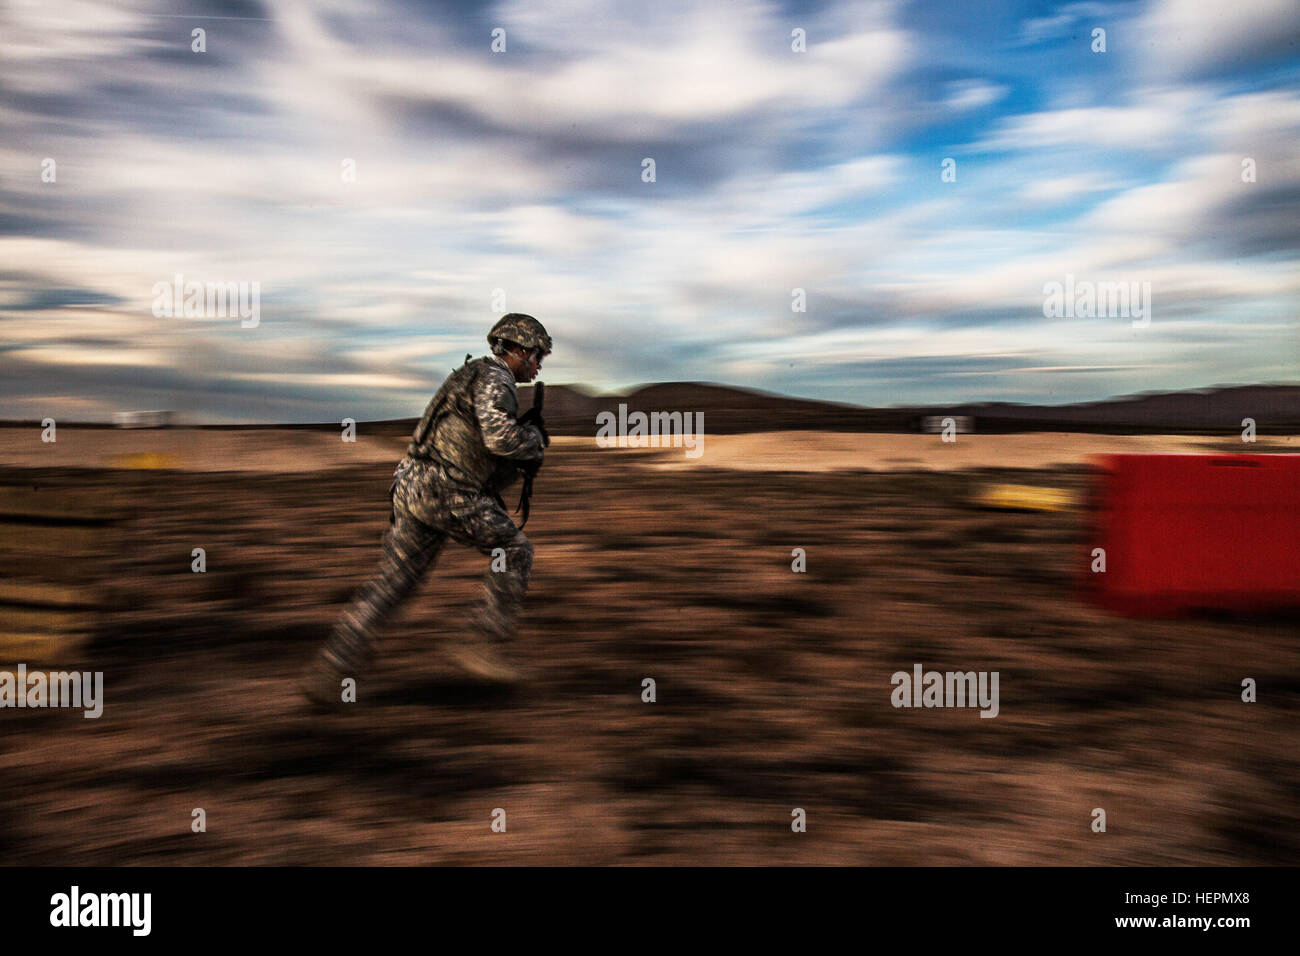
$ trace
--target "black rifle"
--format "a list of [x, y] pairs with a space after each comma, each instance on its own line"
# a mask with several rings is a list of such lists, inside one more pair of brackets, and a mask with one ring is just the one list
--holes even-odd
[[[534, 401], [532, 407], [516, 419], [520, 425], [532, 425], [538, 428], [542, 436], [544, 447], [549, 447], [549, 435], [544, 424], [543, 412], [545, 391], [544, 383], [539, 381], [534, 387]], [[518, 468], [523, 477], [523, 483], [519, 505], [514, 513], [519, 514], [522, 510], [522, 520], [519, 525], [521, 529], [526, 525], [530, 512], [530, 500], [532, 495], [534, 480], [542, 464], [540, 459], [525, 463]]]

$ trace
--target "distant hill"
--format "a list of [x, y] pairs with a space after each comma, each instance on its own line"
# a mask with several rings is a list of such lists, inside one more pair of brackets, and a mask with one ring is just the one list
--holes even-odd
[[[874, 408], [805, 399], [709, 383], [676, 382], [642, 386], [626, 394], [596, 394], [574, 385], [547, 385], [545, 417], [553, 435], [595, 435], [597, 414], [606, 410], [617, 415], [620, 402], [628, 405], [628, 411], [703, 413], [705, 433], [721, 434], [781, 430], [811, 430], [885, 432], [915, 431], [924, 416], [971, 416], [976, 432], [1061, 431], [1124, 433], [1181, 432], [1240, 432], [1242, 419], [1254, 418], [1259, 434], [1300, 432], [1300, 385], [1251, 385], [1132, 395], [1096, 402], [1051, 406], [1004, 403], [968, 403], [951, 405]], [[419, 418], [364, 423], [369, 434], [409, 435]], [[338, 429], [338, 422], [322, 424], [203, 427]], [[520, 409], [532, 406], [532, 385], [519, 386]], [[4, 425], [35, 426], [29, 422], [0, 422]]]
[[[703, 412], [705, 432], [719, 434], [772, 430], [909, 431], [917, 429], [923, 416], [973, 416], [977, 432], [1064, 430], [1133, 433], [1160, 431], [1240, 431], [1243, 418], [1254, 418], [1259, 432], [1289, 432], [1300, 429], [1300, 386], [1282, 385], [1242, 386], [1129, 396], [1099, 402], [1052, 406], [993, 403], [881, 408], [872, 408], [795, 398], [707, 383], [665, 383], [641, 387], [625, 395], [595, 395], [570, 386], [546, 386], [546, 419], [555, 434], [594, 434], [598, 412], [617, 412], [619, 403], [626, 403], [629, 411], [664, 411]], [[519, 386], [520, 409], [531, 406], [531, 386]]]
[[[598, 395], [576, 386], [547, 385], [545, 414], [550, 432], [562, 435], [594, 435], [597, 415], [604, 410], [617, 414], [620, 402], [628, 405], [628, 411], [703, 413], [705, 433], [721, 434], [781, 430], [812, 430], [885, 432], [914, 431], [925, 416], [971, 416], [976, 432], [1065, 431], [1125, 433], [1176, 432], [1239, 432], [1243, 418], [1253, 418], [1260, 434], [1300, 431], [1300, 385], [1252, 385], [1127, 396], [1097, 402], [1050, 406], [1004, 403], [969, 403], [952, 405], [875, 408], [797, 398], [715, 384], [679, 382], [647, 385], [623, 394]], [[395, 434], [407, 434], [414, 428], [417, 418], [381, 424]], [[532, 406], [532, 385], [518, 387], [520, 409]]]
[[948, 410], [953, 414], [973, 415], [976, 419], [976, 428], [986, 430], [1057, 430], [1067, 425], [1076, 430], [1134, 432], [1165, 431], [1241, 431], [1243, 419], [1254, 418], [1258, 432], [1292, 432], [1300, 428], [1300, 385], [1251, 385], [1133, 395], [1096, 402], [1059, 406], [1037, 406], [998, 403], [961, 405]]
[[[810, 429], [845, 431], [888, 431], [907, 427], [908, 414], [890, 409], [877, 409], [797, 398], [706, 383], [664, 383], [641, 387], [625, 395], [594, 395], [570, 386], [547, 386], [545, 412], [548, 428], [558, 434], [594, 434], [597, 414], [607, 410], [617, 416], [620, 403], [628, 405], [628, 411], [703, 413], [705, 432], [718, 434], [760, 431]], [[532, 407], [532, 386], [519, 386], [519, 408]]]

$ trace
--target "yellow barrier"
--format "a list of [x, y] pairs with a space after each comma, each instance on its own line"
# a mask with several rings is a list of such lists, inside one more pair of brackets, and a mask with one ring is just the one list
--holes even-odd
[[1063, 512], [1075, 509], [1078, 505], [1077, 496], [1072, 492], [1062, 489], [1010, 484], [987, 485], [975, 497], [975, 503], [983, 507], [1006, 510]]
[[112, 461], [115, 467], [126, 469], [179, 469], [179, 459], [174, 455], [163, 453], [136, 453], [132, 454], [115, 456]]

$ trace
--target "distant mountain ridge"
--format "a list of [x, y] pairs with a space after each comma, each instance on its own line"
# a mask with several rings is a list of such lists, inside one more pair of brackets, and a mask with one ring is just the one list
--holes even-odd
[[[976, 432], [1059, 430], [1138, 432], [1159, 431], [1240, 431], [1245, 418], [1254, 419], [1259, 432], [1285, 432], [1300, 428], [1300, 385], [1248, 385], [1126, 396], [1094, 402], [1049, 406], [1008, 403], [976, 403], [876, 408], [797, 398], [706, 383], [663, 383], [640, 387], [624, 395], [596, 395], [571, 386], [546, 386], [546, 419], [554, 434], [594, 434], [597, 415], [604, 410], [616, 413], [621, 402], [629, 411], [703, 412], [705, 431], [720, 434], [770, 430], [914, 431], [925, 416], [973, 416]], [[532, 405], [531, 386], [519, 386], [520, 409]]]
[[957, 406], [952, 411], [956, 414], [968, 414], [990, 422], [1022, 423], [1067, 421], [1100, 426], [1138, 426], [1156, 429], [1182, 428], [1241, 431], [1243, 419], [1253, 419], [1258, 430], [1286, 431], [1300, 426], [1300, 385], [1248, 385], [1124, 396], [1101, 401], [1061, 406], [1040, 406], [994, 403]]
[[[975, 432], [1062, 431], [1129, 433], [1171, 432], [1240, 433], [1243, 419], [1254, 419], [1259, 434], [1300, 432], [1300, 385], [1283, 384], [1228, 386], [1124, 396], [1099, 401], [1053, 406], [1010, 403], [968, 403], [878, 408], [799, 398], [712, 383], [672, 382], [641, 386], [625, 394], [597, 394], [577, 385], [547, 385], [545, 414], [549, 430], [556, 435], [595, 435], [597, 415], [605, 411], [618, 415], [619, 404], [627, 404], [627, 411], [702, 413], [705, 433], [721, 434], [782, 430], [889, 432], [916, 431], [925, 416], [972, 416]], [[394, 436], [410, 434], [419, 418], [364, 423], [369, 433]], [[338, 422], [318, 424], [209, 425], [204, 428], [281, 428], [338, 430]], [[519, 409], [527, 409], [533, 402], [531, 385], [519, 386]], [[14, 421], [0, 425], [32, 427], [32, 423]]]

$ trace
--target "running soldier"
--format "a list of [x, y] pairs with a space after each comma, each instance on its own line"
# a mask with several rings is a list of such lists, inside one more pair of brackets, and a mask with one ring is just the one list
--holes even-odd
[[539, 467], [549, 440], [542, 423], [519, 423], [515, 383], [533, 381], [553, 343], [542, 324], [529, 315], [510, 313], [499, 320], [487, 335], [492, 354], [466, 363], [447, 378], [424, 412], [390, 487], [392, 510], [379, 569], [347, 607], [307, 672], [302, 690], [313, 702], [331, 708], [341, 703], [343, 678], [359, 676], [372, 661], [374, 637], [385, 620], [421, 582], [449, 538], [492, 557], [481, 600], [469, 632], [450, 648], [451, 658], [472, 675], [491, 682], [514, 683], [523, 675], [502, 654], [514, 638], [531, 570], [534, 547], [507, 514], [500, 494], [524, 471]]

